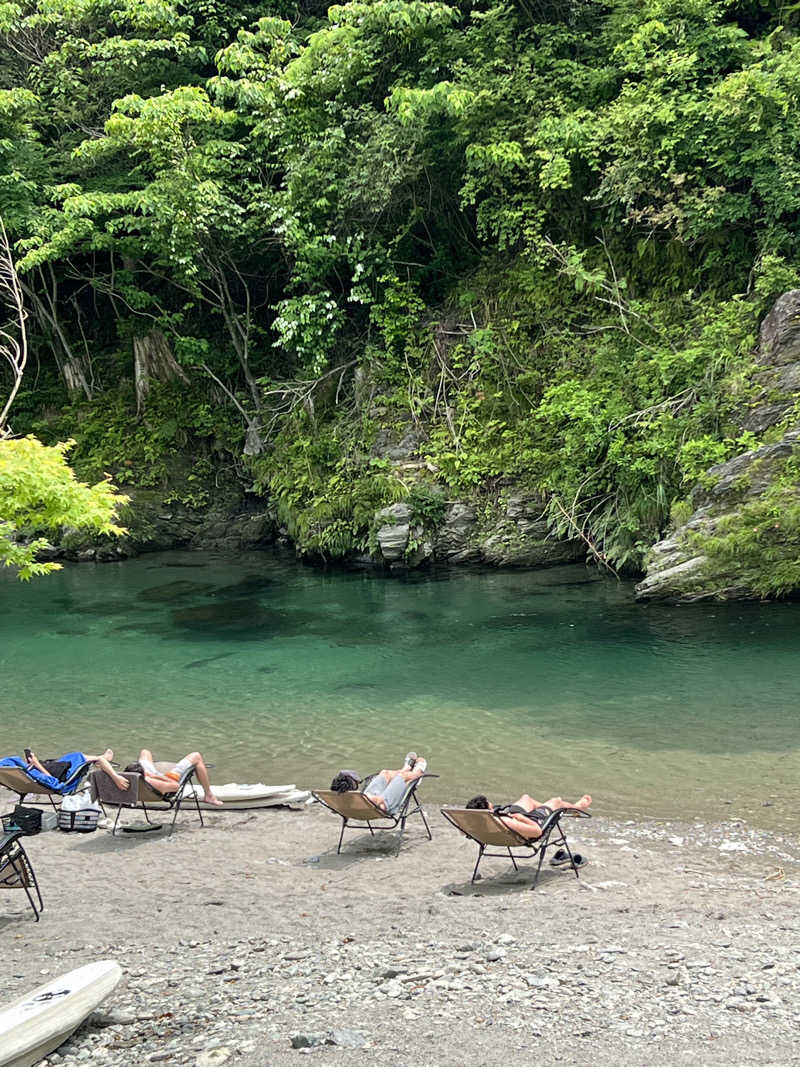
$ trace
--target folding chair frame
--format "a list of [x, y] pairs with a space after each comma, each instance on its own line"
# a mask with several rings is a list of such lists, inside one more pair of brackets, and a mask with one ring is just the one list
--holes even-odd
[[[579, 880], [578, 868], [574, 866], [573, 856], [560, 821], [563, 816], [586, 818], [592, 818], [588, 812], [575, 808], [562, 808], [551, 813], [542, 825], [542, 835], [537, 839], [527, 839], [506, 825], [498, 815], [492, 815], [506, 832], [517, 840], [500, 852], [491, 852], [488, 845], [463, 829], [450, 815], [447, 808], [441, 808], [441, 814], [465, 836], [476, 843], [478, 847], [478, 856], [469, 884], [475, 883], [483, 857], [510, 858], [515, 871], [519, 870], [518, 861], [533, 860], [538, 856], [538, 863], [531, 890], [535, 890], [546, 851], [550, 847], [563, 846], [569, 857], [569, 864]], [[526, 854], [514, 854], [512, 848], [526, 848]], [[554, 832], [558, 835], [554, 840], [550, 840]]]
[[[193, 765], [184, 772], [179, 782], [177, 790], [171, 794], [161, 794], [161, 800], [168, 805], [168, 810], [173, 810], [173, 816], [167, 836], [172, 835], [180, 808], [184, 801], [193, 799], [200, 821], [201, 827], [205, 826], [202, 812], [196, 790], [192, 787], [187, 797], [186, 791], [188, 786], [193, 785], [193, 780], [197, 768]], [[161, 825], [153, 822], [150, 817], [150, 813], [156, 813], [157, 809], [147, 807], [147, 801], [139, 798], [140, 783], [144, 781], [144, 786], [155, 796], [155, 792], [139, 774], [129, 774], [128, 776], [132, 781], [131, 789], [135, 792], [136, 800], [129, 803], [117, 803], [117, 811], [111, 833], [115, 836], [123, 807], [136, 808], [141, 807], [147, 822], [152, 826]], [[96, 790], [101, 803], [100, 791]]]
[[[420, 814], [429, 840], [432, 840], [432, 833], [420, 800], [416, 794], [417, 788], [424, 778], [438, 778], [439, 775], [426, 773], [409, 782], [396, 814], [390, 814], [373, 802], [365, 792], [366, 786], [359, 793], [380, 813], [377, 819], [387, 821], [388, 825], [373, 826], [373, 820], [359, 820], [344, 816], [316, 792], [312, 790], [312, 795], [322, 804], [343, 820], [336, 852], [340, 854], [344, 835], [349, 823], [356, 824], [351, 828], [362, 829], [365, 822], [371, 836], [374, 836], [376, 831], [390, 831], [400, 827], [396, 854], [399, 853], [407, 819], [416, 814]], [[368, 784], [376, 776], [372, 773], [363, 780]], [[409, 809], [413, 801], [415, 806]]]
[[[19, 839], [24, 836], [21, 831], [15, 830], [10, 833], [0, 836], [0, 888], [23, 888], [25, 892], [37, 923], [44, 906], [41, 893], [32, 863]], [[32, 894], [31, 889], [35, 891], [38, 905]]]

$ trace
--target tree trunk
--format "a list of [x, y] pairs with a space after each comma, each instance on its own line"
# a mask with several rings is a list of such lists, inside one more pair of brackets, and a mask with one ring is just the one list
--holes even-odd
[[161, 382], [176, 380], [187, 382], [188, 378], [175, 360], [165, 335], [157, 328], [147, 334], [133, 338], [134, 375], [137, 409], [137, 414], [141, 414], [153, 380]]

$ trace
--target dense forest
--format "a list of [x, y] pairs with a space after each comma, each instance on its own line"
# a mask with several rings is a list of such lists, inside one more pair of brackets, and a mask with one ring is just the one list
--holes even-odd
[[[759, 324], [780, 293], [800, 286], [800, 12], [797, 4], [752, 0], [526, 0], [453, 4], [416, 0], [361, 0], [333, 7], [289, 0], [8, 0], [0, 3], [0, 205], [28, 315], [29, 362], [9, 420], [16, 436], [32, 434], [45, 444], [75, 440], [69, 460], [80, 477], [160, 490], [200, 509], [232, 482], [267, 496], [300, 549], [333, 558], [369, 549], [376, 510], [409, 498], [423, 522], [435, 524], [444, 499], [455, 495], [491, 504], [509, 483], [541, 492], [554, 536], [577, 536], [611, 569], [636, 573], [710, 467], [763, 442], [736, 417], [749, 400]], [[375, 451], [377, 435], [398, 425], [419, 431], [421, 460], [412, 476]], [[760, 539], [772, 513], [800, 524], [793, 468], [788, 468], [751, 535]], [[763, 594], [800, 586], [800, 573], [782, 557], [780, 568], [762, 577]], [[742, 549], [747, 528], [726, 531], [727, 545]]]

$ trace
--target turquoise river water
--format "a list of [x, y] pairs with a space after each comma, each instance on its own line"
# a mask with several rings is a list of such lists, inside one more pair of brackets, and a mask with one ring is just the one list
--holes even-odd
[[366, 771], [399, 765], [409, 747], [425, 754], [440, 780], [425, 784], [430, 801], [462, 801], [478, 790], [507, 801], [524, 789], [540, 799], [593, 793], [596, 812], [618, 818], [742, 818], [765, 827], [798, 827], [800, 730], [800, 603], [673, 606], [635, 604], [631, 588], [578, 566], [541, 571], [455, 571], [400, 580], [364, 573], [320, 572], [273, 554], [219, 557], [172, 553], [106, 565], [68, 565], [57, 574], [25, 584], [0, 575], [0, 750], [17, 754], [28, 744], [46, 757], [74, 747], [89, 750], [111, 745], [124, 763], [145, 743], [165, 759], [198, 747], [216, 766], [211, 779], [324, 786], [342, 765]]

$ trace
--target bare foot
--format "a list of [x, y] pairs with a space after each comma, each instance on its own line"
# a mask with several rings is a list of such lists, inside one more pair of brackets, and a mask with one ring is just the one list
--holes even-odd
[[582, 796], [576, 806], [581, 808], [586, 809], [590, 807], [592, 803], [592, 798], [589, 794]]
[[219, 807], [224, 806], [222, 801], [217, 798], [212, 792], [209, 791], [205, 793], [204, 801], [208, 804]]

